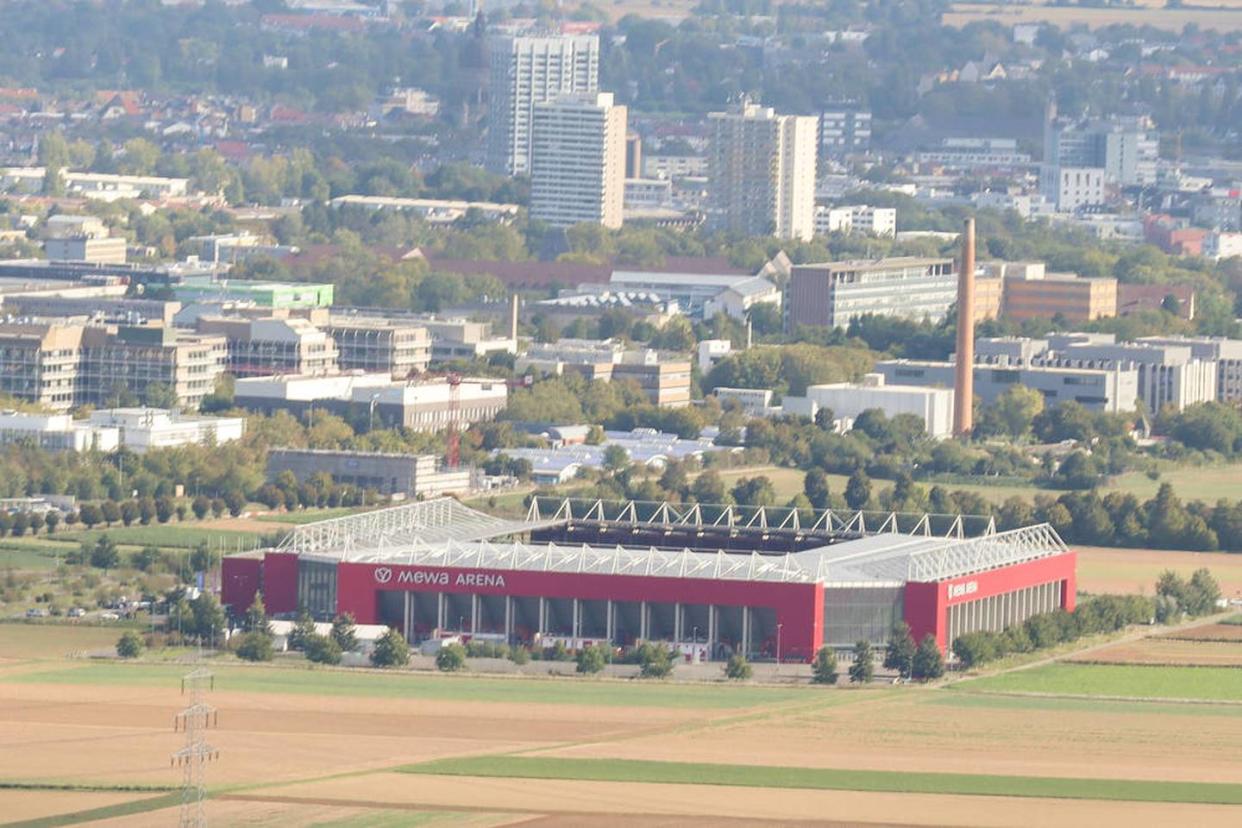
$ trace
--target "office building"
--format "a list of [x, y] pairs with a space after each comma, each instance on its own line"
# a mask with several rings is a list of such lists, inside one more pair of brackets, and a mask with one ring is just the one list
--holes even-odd
[[839, 157], [856, 153], [865, 153], [869, 150], [871, 138], [871, 112], [854, 105], [834, 106], [824, 111], [820, 118], [820, 144], [824, 155], [828, 157]]
[[1091, 167], [1053, 166], [1046, 165], [1041, 168], [1041, 194], [1061, 212], [1073, 212], [1081, 208], [1098, 206], [1106, 203], [1105, 173], [1103, 168]]
[[33, 445], [45, 451], [68, 451], [79, 452], [92, 451], [111, 452], [119, 447], [119, 431], [115, 428], [95, 426], [89, 423], [73, 420], [69, 414], [34, 414], [3, 410], [0, 414], [0, 446], [17, 443]]
[[599, 41], [596, 35], [575, 36], [520, 36], [495, 38], [490, 45], [491, 74], [488, 143], [488, 165], [494, 172], [512, 176], [529, 174], [531, 170], [532, 137], [535, 105], [566, 94], [598, 92]]
[[846, 327], [856, 317], [869, 314], [936, 321], [941, 320], [957, 300], [957, 276], [953, 260], [945, 258], [894, 257], [870, 261], [847, 261], [800, 265], [793, 267], [784, 303], [787, 330], [793, 333], [799, 326]]
[[1123, 187], [1141, 186], [1155, 183], [1158, 157], [1158, 136], [1150, 120], [1144, 117], [1116, 117], [1094, 120], [1078, 120], [1056, 117], [1054, 106], [1049, 111], [1045, 128], [1043, 164], [1050, 167], [1098, 168], [1110, 183]]
[[[1138, 398], [1138, 372], [1133, 366], [1090, 369], [1041, 365], [1017, 365], [976, 363], [973, 372], [974, 395], [986, 404], [992, 403], [1009, 387], [1020, 384], [1043, 394], [1046, 406], [1050, 407], [1073, 400], [1090, 410], [1108, 413], [1127, 413], [1136, 410]], [[886, 384], [903, 385], [918, 385], [952, 389], [955, 377], [955, 363], [946, 361], [886, 360], [877, 363], [874, 370], [884, 376]]]
[[139, 407], [95, 410], [89, 416], [89, 424], [96, 427], [115, 429], [119, 434], [121, 446], [136, 453], [144, 453], [148, 450], [193, 445], [215, 446], [240, 439], [245, 433], [245, 419], [241, 417], [215, 417], [186, 415], [165, 409]]
[[593, 340], [563, 339], [554, 343], [534, 343], [515, 363], [515, 370], [518, 374], [529, 372], [547, 375], [579, 374], [592, 381], [633, 380], [653, 405], [665, 407], [680, 407], [690, 403], [691, 362], [686, 356], [647, 349], [626, 350], [622, 343], [612, 340]]
[[57, 322], [0, 324], [0, 393], [60, 411], [79, 405], [105, 403], [116, 395], [128, 394], [141, 398], [153, 384], [171, 388], [181, 406], [193, 409], [212, 389], [225, 367], [226, 350], [224, 338], [186, 335], [169, 328], [140, 326], [94, 326]]
[[102, 264], [124, 264], [127, 260], [127, 240], [123, 237], [99, 237], [79, 236], [78, 237], [47, 239], [44, 243], [44, 250], [48, 259], [54, 261], [78, 261]]
[[1010, 319], [1020, 320], [1061, 318], [1069, 322], [1080, 322], [1116, 316], [1118, 289], [1117, 281], [1112, 278], [1085, 279], [1072, 274], [1049, 274], [1036, 278], [1004, 278], [1003, 316]]
[[1196, 358], [1190, 345], [1170, 345], [1139, 342], [1116, 343], [1112, 334], [1055, 334], [1047, 337], [1048, 352], [1036, 358], [1037, 364], [1072, 367], [1094, 368], [1127, 367], [1138, 371], [1138, 393], [1149, 413], [1156, 414], [1169, 405], [1180, 411], [1187, 406], [1217, 399], [1217, 367], [1214, 361]]
[[421, 324], [393, 319], [331, 315], [327, 321], [316, 325], [335, 341], [340, 369], [348, 371], [386, 372], [395, 377], [405, 377], [426, 371], [431, 358], [431, 338], [428, 329]]
[[815, 234], [815, 209], [814, 198], [817, 156], [817, 123], [814, 117], [777, 115], [773, 109], [745, 103], [726, 111], [710, 114], [711, 144], [709, 159], [709, 222], [718, 229], [750, 236], [775, 236], [779, 238], [809, 240]]
[[304, 376], [286, 375], [237, 379], [233, 398], [238, 406], [267, 413], [282, 410], [301, 416], [313, 410], [326, 410], [364, 426], [369, 425], [406, 428], [418, 431], [437, 431], [452, 425], [464, 429], [473, 423], [493, 419], [507, 404], [508, 385], [502, 380], [464, 378], [452, 383], [446, 378], [409, 381], [394, 380], [390, 374], [351, 374]]
[[1170, 337], [1150, 336], [1137, 339], [1136, 343], [1158, 346], [1175, 346], [1190, 347], [1192, 358], [1206, 362], [1214, 362], [1217, 367], [1216, 399], [1222, 402], [1235, 403], [1242, 402], [1242, 340], [1227, 339], [1222, 337]]
[[306, 319], [296, 318], [262, 318], [256, 319], [210, 316], [198, 318], [197, 327], [200, 333], [221, 335], [227, 339], [229, 371], [236, 377], [268, 376], [274, 374], [319, 375], [336, 373], [339, 369], [337, 346], [333, 338]]
[[881, 208], [864, 205], [852, 205], [837, 207], [818, 205], [815, 212], [816, 235], [827, 235], [833, 233], [850, 234], [854, 233], [893, 238], [896, 233], [896, 210], [892, 208]]
[[692, 369], [690, 360], [680, 355], [662, 354], [653, 350], [627, 351], [619, 361], [613, 365], [612, 374], [614, 380], [635, 382], [652, 404], [661, 407], [683, 407], [690, 404], [690, 384]]
[[616, 229], [622, 225], [625, 193], [626, 107], [614, 104], [612, 93], [580, 93], [560, 96], [534, 105], [532, 133], [530, 217], [554, 227], [566, 227], [585, 222]]
[[416, 455], [370, 452], [299, 449], [274, 449], [269, 453], [266, 468], [267, 481], [274, 482], [286, 471], [292, 473], [301, 484], [321, 473], [327, 473], [335, 484], [373, 491], [383, 495], [411, 498], [420, 497], [436, 497], [448, 494], [467, 493], [473, 490], [473, 472], [469, 469], [441, 469], [439, 458], [434, 455]]

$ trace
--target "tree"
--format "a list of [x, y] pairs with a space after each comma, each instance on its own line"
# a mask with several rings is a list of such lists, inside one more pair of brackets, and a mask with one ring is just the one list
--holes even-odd
[[604, 468], [615, 473], [627, 467], [630, 462], [629, 454], [625, 448], [619, 445], [614, 444], [608, 446], [605, 450], [603, 458]]
[[51, 510], [46, 514], [44, 518], [48, 534], [54, 534], [57, 527], [61, 520], [61, 516], [59, 512], [55, 510]]
[[224, 610], [214, 595], [208, 591], [203, 591], [190, 602], [190, 607], [193, 618], [194, 635], [212, 647], [226, 626], [226, 618]]
[[176, 510], [173, 499], [167, 496], [163, 496], [155, 500], [155, 509], [157, 521], [162, 524], [169, 522]]
[[1025, 435], [1031, 430], [1032, 422], [1043, 410], [1045, 401], [1043, 395], [1037, 391], [1017, 383], [1008, 387], [996, 400], [993, 407], [998, 424], [1008, 435], [1019, 438]]
[[271, 636], [262, 631], [251, 631], [243, 634], [236, 648], [236, 655], [242, 659], [253, 662], [270, 661], [274, 658], [274, 650]]
[[942, 654], [934, 636], [927, 634], [919, 644], [913, 658], [911, 676], [916, 679], [925, 681], [940, 678], [945, 673], [945, 666]]
[[823, 646], [817, 652], [812, 664], [812, 682], [819, 684], [836, 684], [838, 679], [837, 659], [835, 650], [828, 646]]
[[853, 661], [848, 671], [851, 683], [865, 684], [871, 681], [874, 674], [874, 654], [870, 643], [865, 640], [859, 640], [853, 650]]
[[210, 499], [200, 494], [193, 499], [191, 508], [196, 518], [200, 520], [204, 519], [210, 508]]
[[138, 501], [139, 519], [142, 525], [149, 525], [156, 516], [157, 512], [157, 507], [154, 498], [148, 496], [142, 498]]
[[144, 648], [143, 638], [135, 631], [129, 630], [122, 634], [116, 645], [116, 652], [119, 657], [125, 659], [137, 658], [142, 652]]
[[143, 548], [132, 556], [132, 563], [134, 567], [143, 572], [151, 572], [160, 558], [160, 552], [158, 548], [154, 546], [148, 545]]
[[121, 519], [120, 506], [116, 501], [110, 499], [103, 502], [100, 507], [100, 513], [104, 523], [109, 526]]
[[640, 666], [640, 677], [645, 678], [666, 678], [672, 674], [674, 667], [671, 650], [667, 646], [650, 642], [644, 642], [638, 649], [638, 659]]
[[30, 515], [26, 512], [20, 511], [12, 515], [11, 532], [14, 537], [20, 537], [24, 535], [30, 524]]
[[229, 489], [225, 494], [223, 499], [230, 515], [236, 517], [240, 515], [246, 504], [246, 496], [238, 489]]
[[466, 660], [466, 650], [460, 643], [451, 643], [440, 648], [436, 655], [435, 660], [437, 669], [443, 672], [455, 672], [464, 669]]
[[871, 480], [863, 470], [859, 469], [853, 472], [848, 480], [845, 492], [845, 499], [850, 508], [860, 510], [866, 507], [871, 497]]
[[812, 467], [806, 474], [804, 481], [804, 492], [807, 498], [816, 509], [825, 509], [829, 507], [830, 499], [830, 490], [827, 475], [823, 470], [817, 467]]
[[329, 636], [315, 634], [308, 637], [304, 643], [303, 648], [308, 660], [314, 663], [333, 665], [339, 664], [342, 659], [342, 651], [338, 644]]
[[964, 668], [970, 668], [998, 658], [1001, 652], [1000, 637], [993, 633], [980, 631], [965, 634], [954, 639], [952, 643], [952, 650]]
[[80, 509], [79, 514], [79, 518], [83, 524], [89, 529], [101, 522], [102, 518], [101, 511], [98, 505], [89, 503], [83, 505]]
[[408, 664], [410, 656], [409, 646], [404, 636], [397, 630], [390, 627], [377, 641], [370, 657], [371, 664], [376, 667], [403, 667]]
[[102, 533], [97, 540], [90, 554], [90, 565], [96, 568], [107, 570], [113, 569], [118, 565], [120, 557], [116, 544], [108, 535]]
[[578, 673], [589, 674], [596, 674], [603, 670], [607, 662], [607, 650], [603, 645], [593, 644], [582, 648], [578, 651], [576, 659]]
[[130, 526], [140, 517], [140, 513], [138, 503], [132, 500], [126, 500], [120, 506], [121, 520], [125, 526]]
[[899, 621], [894, 625], [886, 648], [883, 666], [887, 669], [895, 670], [903, 677], [910, 677], [912, 673], [917, 646], [909, 627], [904, 621]]
[[699, 474], [691, 485], [691, 494], [696, 502], [706, 504], [723, 504], [726, 499], [726, 489], [723, 479], [719, 473], [712, 468]]
[[734, 653], [728, 660], [725, 666], [724, 671], [727, 678], [731, 680], [742, 681], [750, 679], [753, 675], [753, 668], [742, 653]]
[[303, 608], [298, 613], [295, 624], [288, 637], [288, 647], [292, 650], [303, 650], [310, 637], [316, 635], [315, 623], [310, 613]]
[[350, 652], [357, 647], [356, 629], [354, 616], [348, 612], [334, 617], [330, 635], [343, 652]]
[[214, 518], [219, 518], [223, 515], [227, 508], [225, 502], [222, 498], [217, 497], [212, 499], [210, 503], [211, 511]]
[[256, 591], [253, 601], [246, 611], [243, 627], [247, 632], [259, 632], [270, 635], [270, 626], [267, 620], [267, 616], [261, 592]]

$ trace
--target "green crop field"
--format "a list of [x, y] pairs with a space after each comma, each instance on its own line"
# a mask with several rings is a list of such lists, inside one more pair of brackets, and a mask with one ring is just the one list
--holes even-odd
[[25, 623], [19, 621], [0, 623], [0, 658], [29, 659], [58, 659], [72, 652], [112, 647], [123, 632], [124, 627], [81, 624], [65, 622]]
[[370, 507], [357, 508], [353, 507], [312, 509], [290, 512], [265, 514], [254, 518], [265, 523], [275, 523], [299, 525], [346, 516], [368, 511]]
[[178, 525], [131, 526], [115, 525], [110, 528], [101, 528], [63, 533], [57, 537], [66, 540], [94, 542], [100, 535], [106, 534], [118, 544], [136, 546], [150, 545], [169, 548], [192, 548], [203, 542], [214, 548], [229, 550], [236, 548], [246, 549], [258, 544], [261, 534], [251, 532], [211, 529]]
[[[318, 669], [293, 664], [270, 667], [247, 667], [212, 663], [217, 689], [238, 691], [380, 698], [412, 698], [463, 701], [651, 707], [735, 709], [808, 698], [814, 690], [707, 684], [646, 683], [636, 680], [601, 680], [572, 677], [561, 679], [518, 679], [411, 673], [388, 673]], [[185, 667], [176, 665], [89, 663], [73, 664], [12, 677], [14, 682], [80, 685], [139, 686], [175, 686]]]
[[1181, 699], [1199, 701], [1242, 701], [1242, 669], [1222, 667], [1180, 667], [1121, 665], [1093, 665], [1058, 663], [967, 681], [954, 685], [956, 689], [967, 692], [1015, 693], [1036, 693], [1075, 696], [1104, 696], [1141, 699]]
[[902, 793], [917, 793], [1197, 803], [1242, 804], [1242, 784], [1095, 779], [830, 769], [609, 759], [542, 757], [504, 755], [445, 759], [404, 767], [402, 771], [422, 774], [602, 781], [638, 783], [722, 785], [748, 787], [818, 789]]

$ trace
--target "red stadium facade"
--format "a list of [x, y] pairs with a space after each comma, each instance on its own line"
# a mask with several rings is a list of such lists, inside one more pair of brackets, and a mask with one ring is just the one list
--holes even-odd
[[[413, 641], [454, 634], [501, 637], [514, 643], [609, 641], [621, 647], [643, 639], [702, 645], [708, 658], [740, 651], [757, 658], [808, 659], [824, 644], [846, 648], [862, 637], [882, 644], [894, 621], [905, 619], [918, 639], [929, 634], [945, 649], [957, 635], [980, 629], [998, 630], [1041, 612], [1074, 608], [1076, 559], [1045, 526], [972, 538], [883, 533], [841, 532], [826, 546], [814, 530], [786, 531], [764, 527], [752, 539], [769, 554], [744, 551], [748, 535], [734, 526], [718, 536], [700, 526], [698, 548], [659, 548], [647, 544], [654, 531], [666, 538], [682, 524], [636, 519], [633, 530], [616, 520], [529, 521], [522, 530], [535, 539], [509, 543], [426, 537], [427, 532], [452, 531], [451, 516], [439, 530], [423, 529], [416, 547], [369, 549], [355, 559], [320, 548], [287, 548], [225, 558], [221, 599], [239, 615], [261, 590], [270, 615], [291, 615], [304, 607], [320, 618], [347, 612], [363, 624], [389, 624]], [[598, 542], [619, 532], [639, 533], [643, 548], [567, 543], [569, 536]], [[772, 552], [772, 544], [805, 545], [804, 551]], [[340, 543], [337, 531], [326, 544]]]

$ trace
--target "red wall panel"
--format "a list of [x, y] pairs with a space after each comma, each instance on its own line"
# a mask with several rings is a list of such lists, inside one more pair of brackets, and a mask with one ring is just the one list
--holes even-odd
[[263, 560], [256, 557], [225, 557], [222, 562], [221, 602], [239, 614], [245, 611], [253, 601], [255, 594], [259, 591], [263, 572]]
[[818, 584], [757, 582], [570, 573], [387, 566], [365, 563], [341, 563], [338, 570], [338, 612], [352, 612], [359, 623], [378, 623], [378, 593], [383, 590], [574, 598], [592, 600], [675, 602], [773, 608], [782, 627], [782, 652], [792, 658], [810, 658], [823, 639], [823, 590]]
[[298, 558], [297, 554], [269, 552], [264, 555], [262, 586], [266, 608], [269, 615], [297, 612], [298, 606]]

